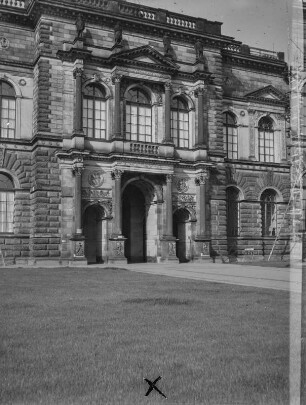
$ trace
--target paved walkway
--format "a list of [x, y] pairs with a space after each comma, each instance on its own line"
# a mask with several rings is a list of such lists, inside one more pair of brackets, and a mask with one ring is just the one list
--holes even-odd
[[244, 265], [209, 263], [192, 263], [180, 264], [164, 263], [160, 264], [152, 263], [145, 263], [141, 264], [125, 264], [113, 266], [111, 265], [106, 265], [102, 267], [110, 267], [123, 268], [131, 271], [159, 275], [197, 280], [201, 280], [239, 285], [282, 290], [288, 290], [296, 285], [295, 277], [292, 277], [297, 270], [292, 268], [270, 267], [265, 267], [248, 265]]

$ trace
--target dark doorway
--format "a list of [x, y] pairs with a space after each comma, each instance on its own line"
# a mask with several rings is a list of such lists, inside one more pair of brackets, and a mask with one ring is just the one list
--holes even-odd
[[189, 212], [185, 209], [180, 209], [174, 212], [173, 219], [173, 234], [178, 240], [176, 244], [176, 254], [180, 262], [188, 262], [189, 260], [187, 253], [188, 251], [188, 245], [187, 245], [189, 241], [188, 236], [188, 232], [187, 227], [190, 222], [190, 216]]
[[136, 263], [146, 262], [146, 218], [145, 199], [141, 190], [133, 184], [129, 184], [123, 192], [122, 216], [123, 222], [123, 234], [127, 239], [125, 243], [125, 255], [129, 262]]
[[99, 206], [90, 206], [85, 210], [84, 219], [84, 225], [85, 247], [85, 256], [89, 264], [92, 263], [103, 263], [102, 252], [102, 219], [104, 216], [104, 210]]

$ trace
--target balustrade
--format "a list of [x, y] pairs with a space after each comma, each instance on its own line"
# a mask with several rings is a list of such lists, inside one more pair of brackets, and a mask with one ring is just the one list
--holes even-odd
[[130, 152], [133, 153], [151, 155], [158, 155], [159, 151], [159, 146], [155, 145], [138, 143], [130, 143]]
[[6, 6], [20, 8], [25, 8], [25, 0], [0, 0], [0, 6]]

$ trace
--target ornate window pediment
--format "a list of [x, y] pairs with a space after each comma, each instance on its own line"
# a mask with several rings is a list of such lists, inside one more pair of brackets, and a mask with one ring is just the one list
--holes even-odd
[[251, 100], [262, 102], [265, 102], [271, 104], [282, 104], [286, 103], [286, 95], [271, 85], [269, 85], [250, 93], [246, 94], [245, 97]]
[[159, 70], [168, 72], [173, 73], [179, 70], [179, 66], [178, 66], [172, 61], [167, 58], [162, 54], [150, 46], [147, 45], [139, 47], [133, 49], [125, 50], [112, 55], [110, 58], [111, 62], [116, 62], [116, 64], [127, 65], [145, 68], [150, 68], [155, 70]]

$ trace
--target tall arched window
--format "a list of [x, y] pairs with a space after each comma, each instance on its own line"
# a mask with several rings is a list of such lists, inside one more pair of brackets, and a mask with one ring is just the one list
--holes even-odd
[[174, 143], [178, 147], [189, 148], [189, 111], [187, 102], [181, 97], [173, 97], [171, 105], [171, 136]]
[[105, 89], [101, 86], [94, 84], [90, 84], [85, 87], [83, 94], [83, 128], [85, 135], [91, 138], [102, 139], [106, 139], [106, 96]]
[[12, 85], [4, 81], [0, 81], [0, 120], [1, 124], [0, 131], [0, 136], [3, 138], [15, 138], [16, 122], [16, 98], [15, 91]]
[[13, 232], [13, 225], [14, 203], [14, 185], [11, 179], [5, 174], [0, 173], [0, 232]]
[[268, 162], [274, 162], [275, 158], [274, 153], [274, 134], [273, 121], [270, 117], [266, 116], [260, 119], [258, 125], [258, 130], [259, 138], [258, 142], [259, 150], [259, 161]]
[[238, 133], [237, 128], [236, 119], [235, 115], [230, 112], [224, 112], [223, 115], [223, 126], [224, 142], [228, 159], [238, 159]]
[[274, 189], [267, 189], [262, 193], [261, 198], [261, 203], [262, 225], [262, 236], [275, 236], [277, 231], [277, 208], [276, 199], [277, 195]]
[[227, 203], [227, 236], [232, 237], [239, 236], [240, 230], [240, 194], [239, 190], [235, 187], [228, 187], [226, 191]]
[[152, 116], [151, 101], [149, 97], [145, 92], [138, 88], [133, 88], [128, 91], [126, 99], [126, 139], [134, 141], [152, 142]]

